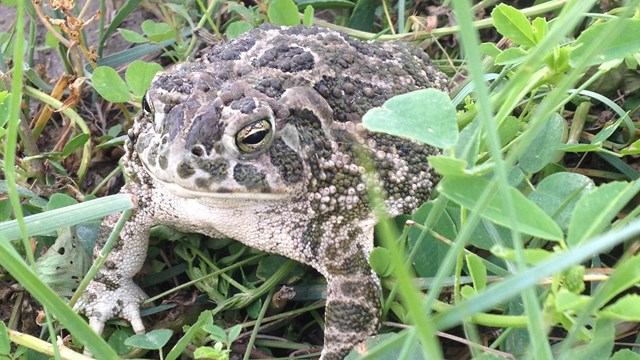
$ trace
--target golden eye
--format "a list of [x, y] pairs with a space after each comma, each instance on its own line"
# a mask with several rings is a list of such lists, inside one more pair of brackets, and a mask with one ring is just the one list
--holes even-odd
[[236, 146], [242, 153], [248, 154], [253, 153], [262, 149], [269, 144], [273, 135], [271, 123], [267, 119], [263, 119], [254, 122], [244, 127], [237, 133], [235, 138]]

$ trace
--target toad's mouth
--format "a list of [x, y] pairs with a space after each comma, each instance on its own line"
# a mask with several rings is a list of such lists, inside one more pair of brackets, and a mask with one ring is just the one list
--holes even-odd
[[187, 188], [173, 182], [168, 182], [160, 179], [151, 173], [149, 173], [158, 184], [175, 196], [188, 199], [207, 198], [221, 199], [242, 200], [265, 201], [276, 201], [286, 199], [291, 197], [291, 194], [287, 193], [273, 193], [242, 191], [242, 189], [220, 189], [217, 191], [213, 189], [207, 191], [195, 190]]

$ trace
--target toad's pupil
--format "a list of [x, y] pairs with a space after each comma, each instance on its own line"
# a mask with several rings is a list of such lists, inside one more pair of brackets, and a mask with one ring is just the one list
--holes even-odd
[[243, 139], [243, 143], [250, 145], [255, 145], [259, 143], [264, 139], [267, 134], [267, 130], [259, 130], [252, 133]]

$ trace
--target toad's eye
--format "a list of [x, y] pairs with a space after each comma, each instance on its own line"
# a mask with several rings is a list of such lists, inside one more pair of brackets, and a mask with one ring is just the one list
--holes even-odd
[[271, 123], [266, 119], [261, 119], [250, 124], [241, 129], [238, 132], [235, 137], [236, 146], [241, 153], [248, 154], [254, 153], [265, 148], [270, 142], [273, 136], [273, 131]]
[[153, 110], [147, 98], [147, 94], [146, 92], [142, 99], [142, 108], [145, 114], [152, 114], [153, 112]]

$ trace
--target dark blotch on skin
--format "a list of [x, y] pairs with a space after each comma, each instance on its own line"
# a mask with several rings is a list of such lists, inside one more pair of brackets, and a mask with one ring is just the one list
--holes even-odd
[[189, 163], [185, 161], [181, 161], [178, 165], [176, 170], [179, 177], [184, 179], [189, 177], [195, 173], [195, 171], [192, 165], [192, 164]]
[[282, 179], [285, 184], [293, 184], [302, 181], [304, 173], [303, 164], [299, 154], [289, 147], [280, 139], [276, 139], [273, 144], [269, 152], [271, 162], [276, 168]]
[[251, 190], [259, 190], [264, 191], [268, 190], [268, 186], [266, 183], [266, 175], [258, 171], [257, 168], [251, 165], [237, 164], [234, 168], [234, 178], [238, 184], [242, 185]]
[[245, 114], [249, 114], [251, 113], [255, 110], [256, 106], [254, 99], [245, 97], [245, 98], [231, 102], [230, 107], [235, 110], [239, 110], [241, 113]]
[[147, 155], [147, 163], [151, 166], [155, 166], [156, 164], [156, 159], [158, 156], [159, 148], [159, 144], [155, 143], [151, 147]]
[[166, 170], [168, 167], [168, 159], [165, 154], [161, 154], [158, 158], [158, 163], [161, 169]]
[[238, 60], [241, 54], [253, 47], [255, 43], [255, 39], [248, 37], [243, 37], [229, 42], [223, 46], [214, 47], [206, 57], [210, 62], [216, 62], [220, 60]]
[[[166, 117], [163, 122], [163, 126], [162, 133], [169, 133], [169, 140], [173, 140], [180, 132], [183, 127], [184, 121], [185, 111], [187, 111], [184, 104], [179, 104], [171, 109], [166, 115]], [[168, 129], [165, 128], [168, 127]]]
[[352, 301], [333, 301], [327, 304], [326, 306], [332, 310], [326, 312], [326, 323], [341, 331], [367, 331], [371, 323], [375, 323], [377, 315], [373, 312], [371, 308], [367, 306], [358, 304]]
[[302, 239], [301, 248], [305, 250], [305, 256], [307, 257], [308, 261], [312, 261], [318, 258], [318, 253], [322, 240], [323, 231], [319, 223], [309, 222], [306, 227], [303, 234]]
[[284, 72], [288, 72], [293, 73], [305, 70], [310, 70], [314, 68], [315, 62], [312, 54], [300, 47], [296, 46], [290, 46], [284, 43], [280, 43], [273, 48], [266, 51], [259, 59], [255, 60], [255, 64], [259, 67], [266, 67], [278, 69]]
[[195, 183], [197, 188], [208, 188], [212, 182], [212, 179], [210, 178], [196, 178]]
[[185, 141], [185, 148], [190, 150], [194, 144], [200, 144], [204, 146], [208, 153], [210, 153], [215, 143], [219, 141], [222, 137], [222, 135], [225, 127], [220, 124], [217, 113], [214, 107], [210, 106], [203, 112], [195, 115], [191, 129], [188, 132]]
[[209, 174], [210, 174], [210, 179], [214, 181], [220, 181], [224, 179], [228, 176], [229, 163], [225, 160], [220, 158], [216, 159], [197, 158], [195, 162], [198, 167]]

